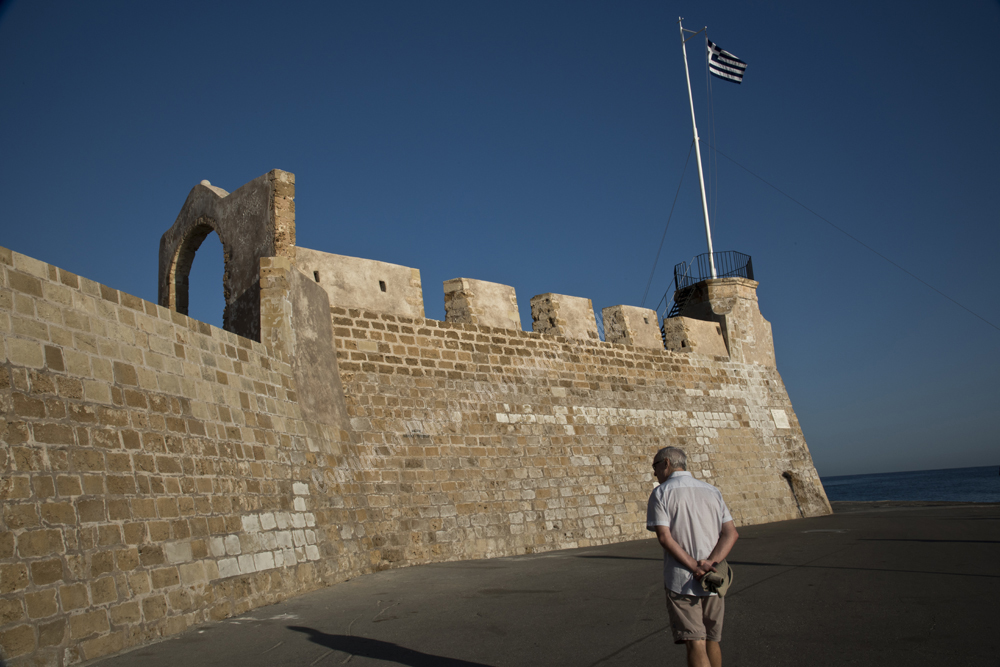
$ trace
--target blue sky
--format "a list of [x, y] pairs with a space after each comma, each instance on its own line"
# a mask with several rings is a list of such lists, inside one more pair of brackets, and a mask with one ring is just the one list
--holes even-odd
[[[712, 80], [713, 115], [708, 113], [702, 41], [688, 43], [701, 139], [998, 326], [1000, 302], [995, 286], [1000, 247], [997, 189], [1000, 173], [1000, 72], [988, 65], [1000, 37], [1000, 5], [996, 1], [827, 3], [499, 2], [134, 3], [13, 0], [0, 4], [0, 244], [155, 302], [159, 237], [173, 222], [191, 187], [204, 178], [230, 191], [275, 167], [296, 173], [297, 241], [302, 247], [414, 266], [422, 272], [427, 317], [444, 318], [442, 280], [464, 276], [514, 285], [527, 329], [532, 295], [553, 292], [592, 298], [595, 307], [640, 304], [692, 140], [676, 20], [695, 30], [708, 24], [711, 39], [750, 64], [742, 86]], [[761, 311], [773, 324], [778, 364], [821, 475], [999, 464], [1000, 332], [927, 288], [706, 147], [716, 250], [738, 250], [753, 256]], [[646, 305], [653, 306], [667, 288], [673, 265], [705, 251], [696, 173], [691, 157]], [[192, 277], [192, 316], [221, 322], [221, 248], [212, 236], [197, 254]]]

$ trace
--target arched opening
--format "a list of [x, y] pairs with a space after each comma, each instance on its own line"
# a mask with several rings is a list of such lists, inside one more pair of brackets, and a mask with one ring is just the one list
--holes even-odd
[[[175, 311], [223, 329], [226, 303], [225, 273], [227, 262], [225, 250], [210, 220], [202, 218], [179, 245], [173, 261], [169, 278], [170, 300]], [[195, 263], [196, 254], [200, 259]]]
[[188, 280], [189, 290], [188, 315], [197, 320], [210, 324], [223, 329], [223, 316], [225, 308], [225, 301], [223, 287], [224, 265], [224, 256], [222, 244], [216, 233], [210, 233], [203, 241], [198, 249], [190, 270]]

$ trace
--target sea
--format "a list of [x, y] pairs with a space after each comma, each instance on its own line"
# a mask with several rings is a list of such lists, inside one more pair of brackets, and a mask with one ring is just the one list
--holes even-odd
[[961, 502], [1000, 502], [1000, 466], [979, 467], [822, 477], [820, 477], [830, 501], [938, 501]]

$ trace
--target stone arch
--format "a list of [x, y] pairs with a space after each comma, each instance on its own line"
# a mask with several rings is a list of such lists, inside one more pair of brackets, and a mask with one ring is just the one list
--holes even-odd
[[231, 194], [204, 181], [192, 189], [174, 224], [163, 235], [160, 242], [158, 300], [160, 305], [185, 314], [188, 308], [188, 278], [195, 253], [209, 233], [215, 230], [222, 244], [225, 262], [223, 283], [225, 302], [222, 328], [247, 338], [260, 341], [260, 260], [265, 257], [283, 257], [295, 261], [294, 175], [280, 170], [272, 171], [246, 184]]
[[[195, 221], [182, 238], [172, 258], [168, 273], [168, 302], [167, 307], [185, 315], [189, 313], [189, 277], [195, 256], [204, 241], [214, 231], [221, 242], [223, 250], [223, 294], [227, 306], [232, 294], [231, 280], [229, 268], [231, 254], [228, 243], [223, 237], [215, 220], [205, 215]], [[227, 328], [226, 313], [224, 312], [223, 327]]]

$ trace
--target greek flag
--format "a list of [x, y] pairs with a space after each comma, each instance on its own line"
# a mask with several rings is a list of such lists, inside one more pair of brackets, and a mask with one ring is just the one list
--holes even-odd
[[712, 75], [738, 84], [741, 83], [747, 64], [729, 52], [721, 49], [710, 40], [706, 40], [709, 60], [709, 70]]

